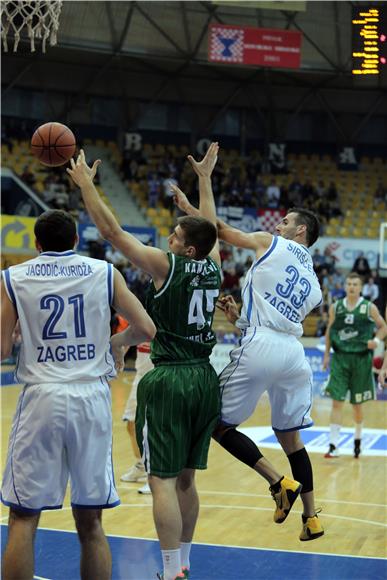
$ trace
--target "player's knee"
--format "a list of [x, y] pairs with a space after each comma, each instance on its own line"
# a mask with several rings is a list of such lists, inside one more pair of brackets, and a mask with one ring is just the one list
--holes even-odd
[[188, 489], [194, 485], [195, 477], [195, 470], [191, 469], [184, 469], [179, 475], [177, 479], [177, 484], [179, 488], [183, 491], [187, 491]]
[[212, 434], [212, 438], [218, 442], [219, 444], [225, 434], [225, 433], [231, 429], [235, 429], [236, 426], [227, 425], [221, 422], [219, 422], [216, 426]]
[[285, 453], [288, 455], [302, 449], [304, 445], [300, 437], [299, 431], [295, 431], [283, 432], [275, 430], [276, 437]]
[[81, 542], [89, 541], [97, 537], [101, 534], [102, 528], [101, 522], [102, 516], [101, 510], [77, 509], [73, 509], [73, 512], [77, 531]]
[[9, 516], [9, 531], [16, 526], [23, 526], [23, 528], [35, 530], [38, 524], [40, 517], [40, 512], [33, 514], [27, 513], [10, 507]]

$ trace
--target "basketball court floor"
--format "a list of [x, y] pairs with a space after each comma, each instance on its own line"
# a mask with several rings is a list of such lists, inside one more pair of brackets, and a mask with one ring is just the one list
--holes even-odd
[[[274, 505], [265, 481], [235, 459], [213, 441], [211, 445], [208, 470], [198, 473], [197, 480], [201, 503], [201, 510], [191, 557], [191, 580], [240, 580], [244, 579], [287, 580], [342, 580], [355, 578], [359, 580], [383, 580], [387, 579], [386, 470], [386, 404], [384, 400], [372, 401], [365, 406], [367, 418], [363, 453], [358, 461], [352, 457], [353, 434], [350, 405], [345, 410], [345, 427], [341, 439], [342, 456], [336, 459], [324, 459], [323, 452], [327, 449], [330, 400], [316, 395], [313, 416], [316, 427], [303, 433], [314, 466], [316, 506], [323, 508], [320, 516], [326, 532], [323, 537], [311, 542], [300, 542], [302, 504], [298, 499], [285, 523], [277, 526], [272, 520]], [[122, 504], [118, 507], [104, 512], [104, 526], [113, 552], [113, 580], [152, 580], [162, 568], [160, 555], [152, 518], [151, 496], [137, 494], [141, 484], [120, 482], [119, 477], [133, 462], [129, 441], [121, 416], [134, 374], [129, 371], [112, 383], [114, 426], [114, 460], [117, 484]], [[75, 580], [79, 578], [79, 547], [73, 524], [69, 502], [66, 498], [63, 510], [43, 512], [36, 542], [36, 579]], [[276, 443], [271, 430], [268, 402], [263, 399], [254, 415], [243, 427], [259, 444], [265, 455], [283, 472], [289, 474], [288, 462]], [[4, 385], [1, 390], [2, 434], [2, 468], [4, 464], [10, 426], [20, 388], [16, 385]], [[2, 547], [7, 533], [7, 509], [3, 507], [1, 514]]]

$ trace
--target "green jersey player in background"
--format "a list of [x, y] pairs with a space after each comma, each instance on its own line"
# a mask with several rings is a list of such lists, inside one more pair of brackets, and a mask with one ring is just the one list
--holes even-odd
[[[169, 252], [145, 245], [121, 228], [116, 219], [100, 198], [93, 184], [93, 178], [99, 161], [91, 168], [87, 166], [83, 151], [67, 171], [80, 188], [88, 212], [103, 237], [122, 252], [131, 262], [151, 275], [152, 281], [146, 309], [156, 324], [157, 334], [151, 345], [151, 358], [155, 368], [144, 376], [138, 386], [136, 424], [137, 441], [143, 458], [153, 496], [153, 514], [162, 552], [164, 571], [160, 578], [171, 580], [188, 577], [190, 548], [199, 510], [199, 502], [194, 479], [196, 469], [205, 469], [212, 432], [219, 418], [220, 404], [219, 382], [215, 371], [209, 362], [209, 357], [216, 340], [212, 328], [213, 315], [221, 284], [220, 258], [217, 238], [215, 206], [212, 195], [203, 195], [211, 185], [211, 174], [217, 160], [218, 144], [212, 142], [202, 162], [189, 159], [199, 179], [201, 217], [182, 216], [169, 238]], [[115, 336], [115, 347], [120, 335]]]
[[[361, 296], [363, 282], [360, 276], [354, 272], [347, 275], [345, 287], [346, 296], [330, 306], [323, 365], [325, 370], [329, 365], [331, 346], [334, 351], [330, 365], [330, 375], [326, 390], [332, 399], [332, 408], [330, 422], [330, 446], [325, 458], [338, 457], [338, 447], [342, 418], [343, 406], [349, 391], [355, 425], [354, 448], [354, 457], [358, 458], [360, 454], [363, 422], [363, 411], [362, 404], [367, 401], [375, 399], [375, 386], [372, 370], [372, 352], [387, 334], [387, 325], [376, 306]], [[376, 326], [377, 332], [374, 337]]]

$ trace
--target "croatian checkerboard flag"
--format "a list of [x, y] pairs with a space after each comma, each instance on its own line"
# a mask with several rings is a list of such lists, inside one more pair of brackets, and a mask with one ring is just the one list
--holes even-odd
[[270, 233], [275, 234], [275, 227], [280, 221], [286, 213], [285, 210], [262, 209], [258, 210], [259, 222], [259, 226], [261, 230], [266, 231]]
[[237, 28], [236, 29], [212, 26], [210, 34], [209, 60], [221, 62], [243, 63], [244, 59], [244, 30]]

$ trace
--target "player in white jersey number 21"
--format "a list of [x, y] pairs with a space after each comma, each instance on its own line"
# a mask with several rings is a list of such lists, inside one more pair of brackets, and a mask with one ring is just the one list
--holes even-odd
[[110, 307], [115, 308], [129, 321], [129, 328], [111, 340], [117, 368], [123, 364], [122, 346], [152, 339], [157, 329], [137, 298], [128, 290], [121, 274], [106, 262], [78, 255], [73, 249], [78, 240], [74, 218], [64, 211], [52, 210], [44, 213], [36, 221], [34, 230], [39, 256], [4, 271], [1, 286], [1, 359], [8, 358], [12, 345], [12, 335], [16, 322], [20, 323], [22, 341], [16, 372], [17, 381], [23, 384], [11, 432], [7, 460], [2, 484], [1, 501], [10, 508], [7, 546], [3, 557], [3, 578], [32, 578], [34, 563], [34, 538], [42, 509], [61, 509], [69, 477], [71, 482], [71, 504], [81, 546], [82, 558], [81, 571], [83, 577], [105, 580], [111, 577], [111, 554], [101, 523], [103, 508], [112, 508], [120, 503], [114, 482], [112, 463], [112, 426], [111, 399], [108, 380], [115, 376], [114, 362], [110, 352]]

